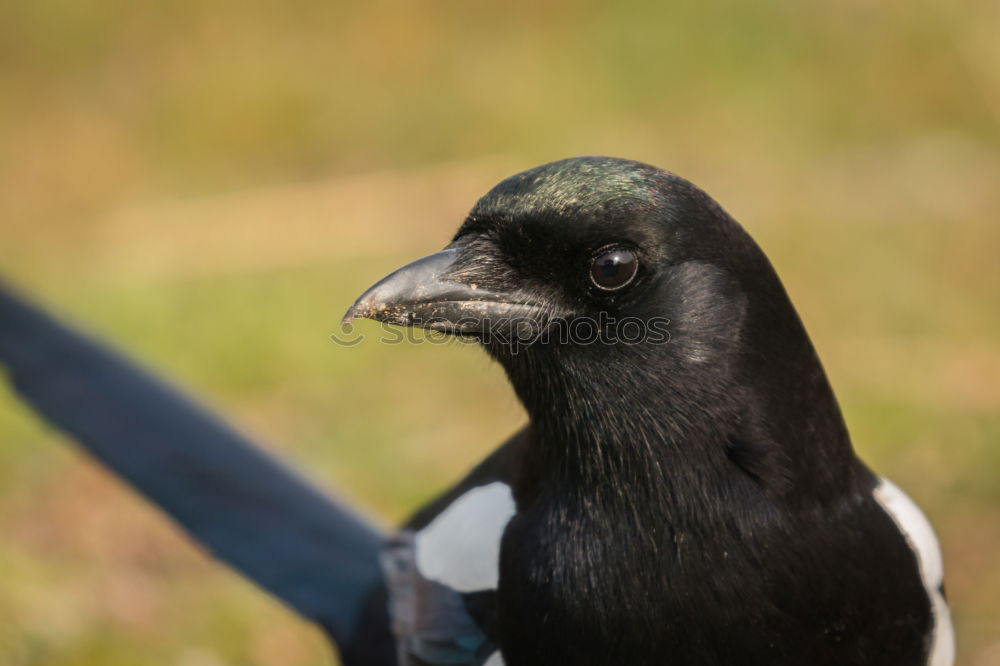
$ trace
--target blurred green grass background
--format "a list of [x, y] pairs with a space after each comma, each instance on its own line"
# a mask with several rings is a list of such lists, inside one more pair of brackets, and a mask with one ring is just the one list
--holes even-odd
[[[858, 449], [873, 466], [902, 485], [926, 508], [942, 538], [963, 666], [1000, 666], [1000, 157], [1000, 5], [982, 0], [709, 3], [463, 2], [368, 2], [46, 0], [0, 6], [0, 264], [3, 274], [62, 312], [171, 377], [324, 484], [339, 488], [389, 524], [447, 485], [524, 419], [500, 372], [478, 351], [458, 344], [338, 347], [327, 338], [355, 294], [399, 262], [443, 246], [476, 197], [515, 170], [575, 154], [610, 154], [653, 162], [700, 183], [749, 228], [771, 257], [808, 325], [840, 397]], [[158, 513], [41, 424], [4, 389], [0, 419], [0, 662], [17, 666], [281, 664], [291, 666], [335, 663], [319, 633], [187, 543]]]

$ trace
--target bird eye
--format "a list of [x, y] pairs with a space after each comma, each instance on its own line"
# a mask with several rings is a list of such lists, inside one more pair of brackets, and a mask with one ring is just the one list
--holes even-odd
[[634, 278], [638, 270], [638, 260], [634, 252], [623, 248], [617, 248], [602, 252], [594, 258], [590, 270], [590, 278], [594, 285], [603, 290], [617, 290], [629, 284]]

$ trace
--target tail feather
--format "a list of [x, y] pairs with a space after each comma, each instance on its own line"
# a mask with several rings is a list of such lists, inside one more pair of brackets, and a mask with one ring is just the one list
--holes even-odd
[[391, 666], [395, 661], [379, 561], [383, 535], [341, 502], [334, 501], [199, 406], [121, 356], [51, 317], [0, 285], [0, 365], [5, 365], [15, 390], [50, 423], [74, 437], [87, 450], [149, 498], [220, 559], [325, 628], [339, 648], [346, 666]]

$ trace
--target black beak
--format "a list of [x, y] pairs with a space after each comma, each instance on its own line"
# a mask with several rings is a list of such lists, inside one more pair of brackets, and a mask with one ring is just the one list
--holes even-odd
[[360, 317], [387, 323], [464, 334], [481, 333], [508, 327], [519, 320], [538, 321], [543, 308], [527, 301], [524, 296], [516, 293], [496, 293], [481, 287], [473, 282], [459, 281], [449, 277], [449, 271], [454, 267], [460, 248], [447, 248], [406, 265], [383, 278], [362, 294], [345, 314], [342, 324]]

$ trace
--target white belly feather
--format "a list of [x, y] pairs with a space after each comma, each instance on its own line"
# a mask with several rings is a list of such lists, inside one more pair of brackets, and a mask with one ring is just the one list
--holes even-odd
[[883, 479], [874, 492], [875, 498], [892, 518], [916, 555], [923, 583], [931, 600], [935, 626], [931, 637], [928, 666], [953, 666], [955, 651], [954, 638], [949, 609], [942, 593], [943, 575], [943, 564], [939, 545], [932, 526], [918, 507], [903, 491], [890, 481]]

